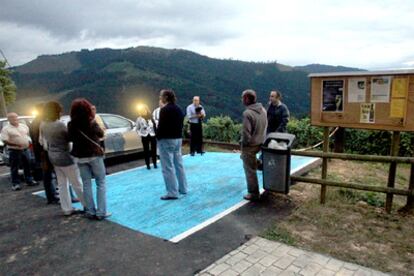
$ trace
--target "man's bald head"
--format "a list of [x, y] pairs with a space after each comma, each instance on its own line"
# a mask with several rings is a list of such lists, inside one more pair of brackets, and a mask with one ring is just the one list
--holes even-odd
[[257, 98], [256, 93], [255, 91], [251, 89], [247, 89], [242, 92], [242, 98], [243, 104], [247, 106], [252, 104], [256, 103]]
[[11, 112], [7, 114], [7, 118], [10, 124], [17, 127], [19, 124], [18, 118], [18, 114], [14, 112]]
[[198, 96], [194, 96], [193, 99], [193, 104], [197, 106], [200, 104], [200, 97]]

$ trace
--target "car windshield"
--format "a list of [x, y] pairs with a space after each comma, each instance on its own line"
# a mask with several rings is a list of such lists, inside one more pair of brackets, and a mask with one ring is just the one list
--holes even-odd
[[131, 122], [128, 120], [127, 119], [116, 116], [110, 115], [102, 115], [104, 114], [100, 115], [100, 116], [108, 129], [119, 128], [130, 128], [131, 126]]

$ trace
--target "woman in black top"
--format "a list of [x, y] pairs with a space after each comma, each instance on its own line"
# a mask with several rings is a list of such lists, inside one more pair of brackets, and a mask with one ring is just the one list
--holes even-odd
[[[92, 109], [92, 104], [85, 99], [81, 98], [73, 100], [70, 114], [71, 120], [68, 124], [69, 139], [73, 142], [73, 147], [71, 153], [76, 159], [79, 167], [84, 189], [85, 209], [87, 217], [101, 220], [111, 215], [106, 209], [106, 203], [105, 166], [103, 161], [104, 151], [100, 144], [100, 139], [104, 137], [104, 132], [95, 120], [95, 115]], [[95, 206], [92, 190], [92, 175], [94, 176], [97, 188], [97, 209]]]

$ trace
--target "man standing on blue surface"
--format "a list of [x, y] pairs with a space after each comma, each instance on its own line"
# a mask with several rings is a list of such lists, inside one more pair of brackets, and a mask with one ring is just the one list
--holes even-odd
[[270, 92], [270, 98], [269, 96], [270, 104], [267, 111], [267, 115], [268, 125], [266, 133], [277, 132], [287, 132], [287, 125], [289, 121], [290, 114], [288, 109], [286, 105], [281, 101], [282, 95], [280, 92], [275, 90]]
[[195, 153], [204, 154], [202, 146], [203, 142], [202, 125], [202, 121], [206, 115], [205, 111], [203, 107], [200, 103], [200, 96], [193, 96], [193, 103], [188, 106], [186, 110], [187, 116], [189, 120], [190, 128], [190, 153], [193, 157]]
[[264, 142], [267, 125], [266, 111], [261, 103], [257, 103], [256, 91], [248, 89], [242, 92], [242, 103], [246, 106], [246, 110], [243, 113], [243, 125], [241, 141], [241, 158], [243, 161], [243, 166], [245, 173], [248, 191], [248, 194], [244, 196], [244, 199], [253, 201], [260, 199], [260, 194], [257, 173], [257, 167], [256, 154], [260, 151], [262, 143]]
[[163, 176], [166, 187], [167, 194], [161, 197], [162, 200], [173, 200], [178, 199], [178, 194], [187, 194], [187, 182], [184, 170], [181, 151], [184, 115], [181, 109], [175, 104], [176, 100], [174, 90], [164, 89], [160, 91], [160, 99], [164, 106], [160, 110], [158, 127], [156, 131], [156, 135], [158, 142], [158, 146]]

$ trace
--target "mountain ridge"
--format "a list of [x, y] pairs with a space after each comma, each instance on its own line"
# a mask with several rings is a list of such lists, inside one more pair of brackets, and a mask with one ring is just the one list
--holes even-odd
[[[21, 104], [21, 99], [32, 98], [34, 103], [37, 97], [44, 99], [48, 95], [64, 95], [59, 99], [67, 110], [74, 97], [85, 97], [92, 101], [100, 112], [118, 113], [130, 117], [136, 117], [135, 102], [146, 102], [152, 109], [157, 106], [159, 89], [170, 88], [175, 90], [182, 108], [189, 104], [194, 95], [199, 95], [209, 115], [229, 115], [234, 119], [238, 119], [243, 109], [240, 99], [240, 94], [244, 89], [251, 88], [257, 90], [259, 102], [266, 103], [270, 89], [279, 89], [284, 95], [284, 100], [291, 110], [293, 115], [300, 117], [309, 113], [309, 81], [307, 75], [311, 71], [319, 68], [337, 70], [358, 68], [339, 67], [326, 65], [294, 67], [277, 63], [251, 62], [227, 59], [215, 59], [186, 50], [178, 49], [168, 49], [144, 46], [122, 49], [112, 49], [108, 48], [67, 52], [59, 55], [43, 55], [23, 65], [14, 67], [12, 76], [18, 88], [17, 103], [11, 107], [21, 112], [28, 109], [27, 104]], [[72, 91], [69, 93], [61, 93], [64, 91]]]

